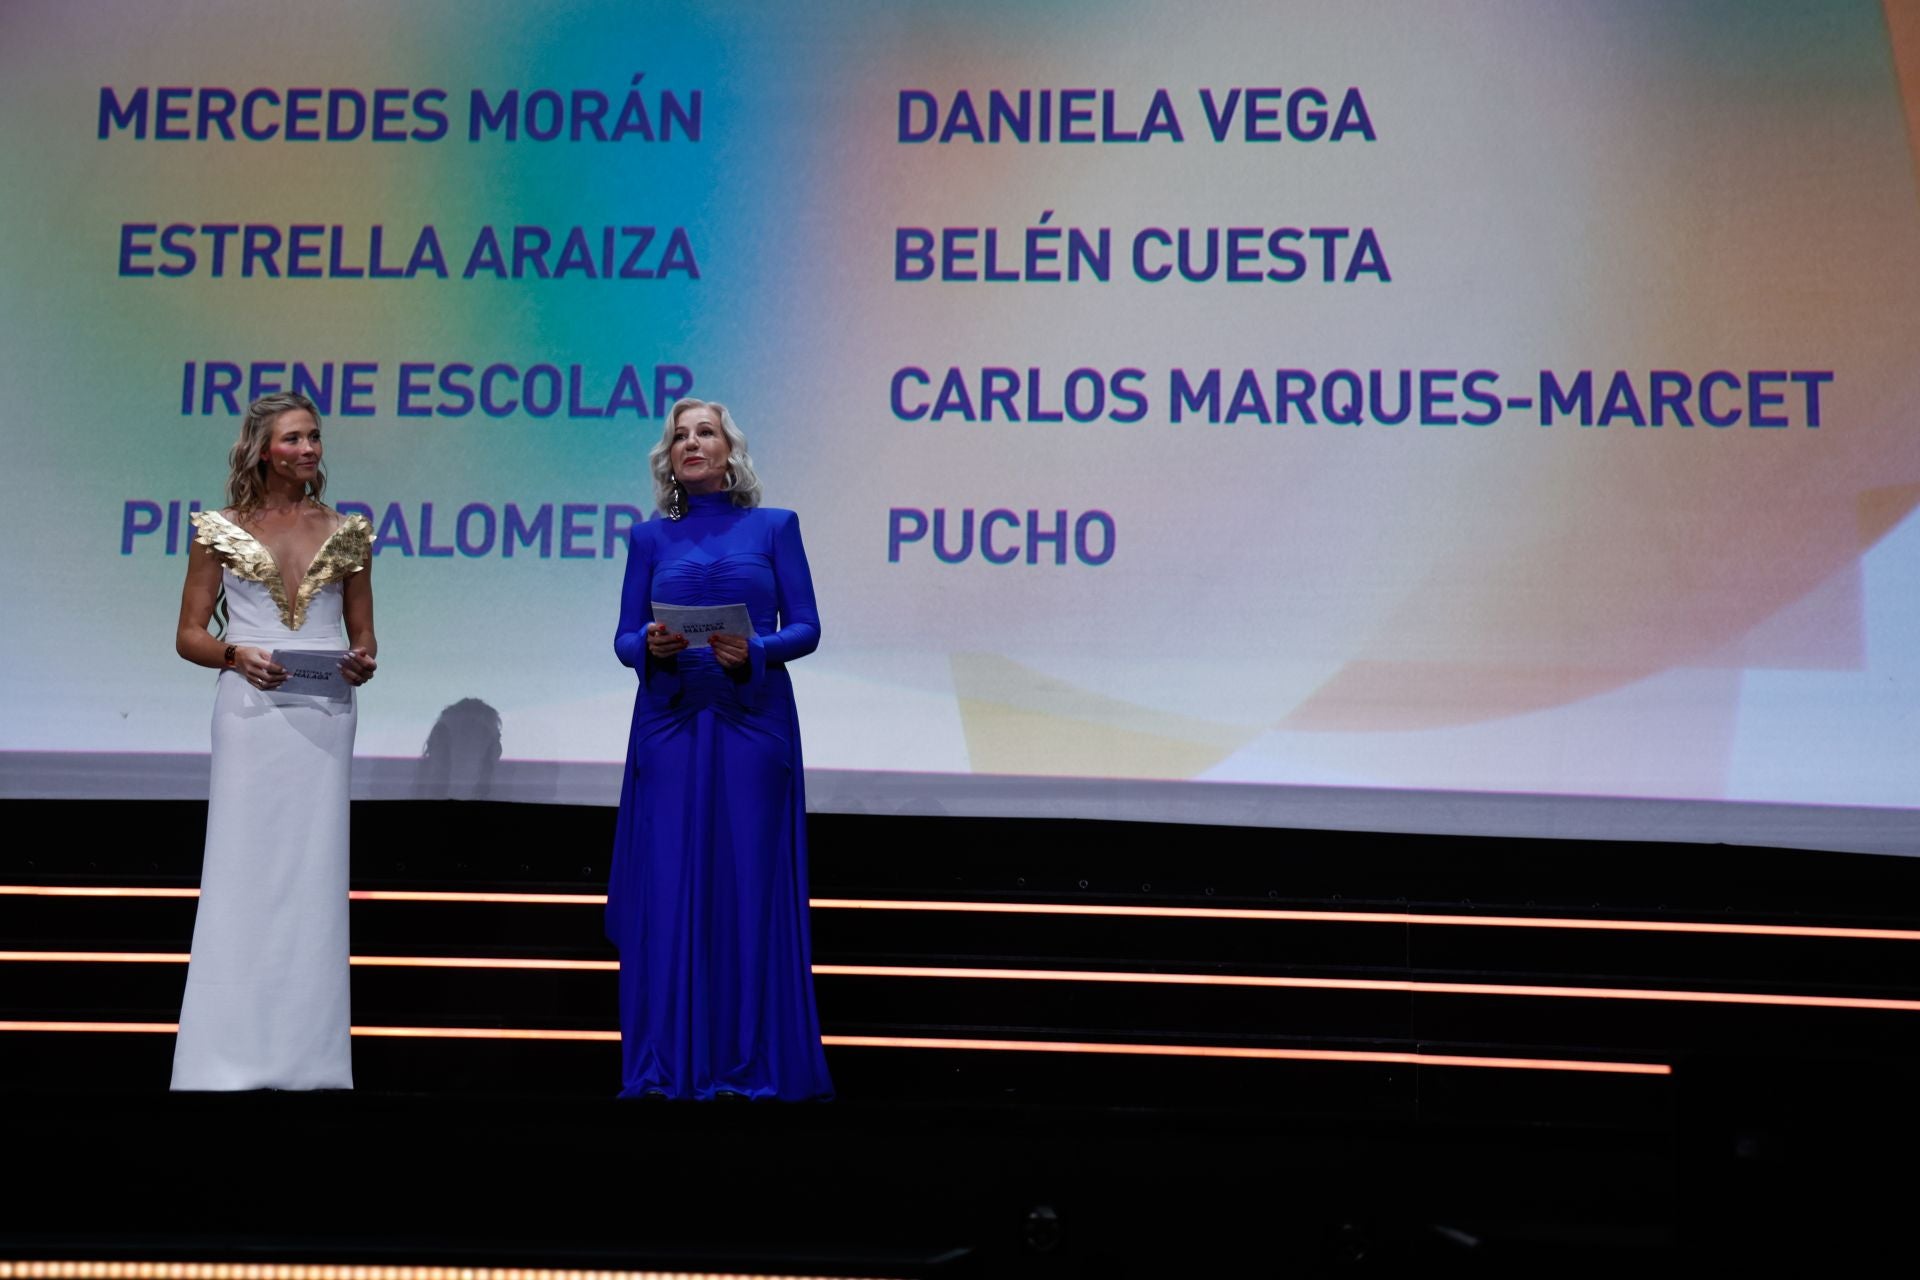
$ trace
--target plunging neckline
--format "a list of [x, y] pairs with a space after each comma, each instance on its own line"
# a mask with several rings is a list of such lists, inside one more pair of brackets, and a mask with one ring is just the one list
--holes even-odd
[[259, 537], [220, 511], [204, 510], [192, 517], [199, 532], [198, 540], [223, 558], [225, 570], [240, 579], [260, 584], [272, 598], [288, 631], [300, 631], [309, 600], [327, 586], [344, 580], [366, 569], [366, 558], [371, 554], [373, 538], [370, 524], [359, 514], [346, 516], [319, 545], [298, 580], [288, 576], [282, 563]]
[[273, 567], [273, 573], [280, 582], [279, 598], [289, 604], [300, 599], [316, 564], [324, 564], [327, 549], [354, 523], [350, 516], [335, 526], [333, 531], [323, 538], [297, 580], [290, 580], [286, 574], [286, 568], [270, 547], [248, 528], [221, 510], [208, 512], [228, 528], [253, 544]]
[[304, 570], [297, 580], [290, 580], [281, 561], [270, 546], [238, 522], [222, 513], [215, 513], [260, 549], [274, 566], [275, 572], [280, 581], [282, 593], [289, 599], [297, 598], [297, 588], [304, 587], [315, 566], [322, 563], [325, 552], [334, 540], [347, 527], [348, 519], [341, 519], [316, 548]]

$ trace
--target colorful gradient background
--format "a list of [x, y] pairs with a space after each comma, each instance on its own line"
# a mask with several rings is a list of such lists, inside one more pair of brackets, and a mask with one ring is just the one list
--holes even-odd
[[[1021, 776], [1920, 807], [1920, 17], [1908, 2], [995, 4], [81, 3], [11, 0], [0, 9], [0, 417], [9, 628], [0, 752], [115, 757], [204, 752], [211, 680], [171, 654], [182, 562], [152, 537], [119, 554], [124, 501], [219, 498], [232, 419], [180, 416], [180, 366], [189, 359], [381, 360], [382, 414], [328, 422], [332, 498], [454, 512], [467, 502], [649, 504], [644, 458], [657, 422], [391, 417], [393, 370], [402, 360], [582, 364], [603, 388], [621, 364], [685, 363], [747, 430], [772, 503], [800, 511], [820, 595], [826, 642], [795, 670], [811, 767], [852, 773]], [[387, 550], [374, 572], [385, 679], [362, 701], [361, 753], [416, 758], [443, 707], [472, 696], [498, 709], [508, 759], [603, 764], [622, 758], [632, 679], [611, 656], [620, 560], [406, 558]], [[1485, 429], [1170, 424], [1167, 369], [1494, 368], [1506, 394], [1530, 394], [1538, 369], [1833, 369], [1821, 430], [1541, 428], [1523, 412]], [[481, 225], [643, 223], [694, 229], [700, 281], [119, 279], [120, 224], [224, 221], [437, 227], [456, 260]], [[1115, 228], [1117, 263], [1137, 227], [1374, 226], [1393, 270], [1392, 284], [1046, 284], [903, 283], [892, 278], [896, 226], [1024, 228], [1050, 209], [1056, 225]], [[94, 137], [100, 86], [445, 87], [452, 133], [428, 145], [148, 142]], [[1181, 146], [901, 146], [894, 131], [900, 89], [1113, 87], [1125, 119], [1166, 86], [1188, 132]], [[888, 411], [888, 378], [898, 367], [1145, 368], [1155, 411], [1138, 424], [901, 423]], [[466, 142], [467, 90], [624, 88], [642, 70], [648, 87], [704, 91], [706, 137], [694, 145]], [[888, 509], [900, 507], [1111, 512], [1119, 551], [1106, 566], [939, 565], [925, 545], [887, 562]], [[1204, 133], [1199, 88], [1360, 85], [1378, 142], [1216, 144]]]

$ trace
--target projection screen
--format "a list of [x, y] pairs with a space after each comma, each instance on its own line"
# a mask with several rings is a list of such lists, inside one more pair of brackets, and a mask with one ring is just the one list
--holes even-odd
[[1395, 3], [268, 3], [11, 0], [0, 12], [3, 478], [9, 635], [0, 793], [15, 797], [204, 795], [211, 676], [172, 653], [190, 511], [221, 505], [225, 454], [250, 396], [300, 388], [322, 405], [332, 501], [372, 519], [383, 680], [362, 695], [356, 794], [613, 802], [634, 684], [611, 650], [627, 529], [653, 509], [645, 458], [676, 395], [722, 400], [746, 431], [771, 504], [798, 511], [822, 607], [823, 646], [794, 667], [814, 808], [1705, 840], [1915, 853], [1920, 828], [1920, 13], [1912, 4], [1726, 0]]

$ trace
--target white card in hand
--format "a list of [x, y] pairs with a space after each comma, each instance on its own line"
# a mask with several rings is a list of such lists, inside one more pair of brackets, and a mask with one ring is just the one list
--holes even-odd
[[275, 650], [271, 656], [273, 662], [286, 670], [286, 679], [272, 692], [300, 694], [345, 702], [352, 695], [338, 664], [347, 657], [347, 651], [321, 651]]
[[665, 625], [672, 634], [685, 636], [692, 646], [707, 646], [715, 633], [751, 638], [755, 634], [747, 607], [743, 602], [716, 606], [679, 606], [656, 602], [651, 605], [655, 621]]

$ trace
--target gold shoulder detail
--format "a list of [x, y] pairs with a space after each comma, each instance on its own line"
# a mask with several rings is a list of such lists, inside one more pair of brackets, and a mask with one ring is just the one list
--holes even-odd
[[348, 516], [321, 547], [307, 573], [307, 578], [321, 585], [344, 579], [366, 568], [374, 538], [371, 525], [363, 515], [354, 514]]
[[189, 518], [195, 530], [195, 541], [212, 549], [237, 577], [274, 587], [279, 581], [278, 568], [267, 549], [245, 530], [217, 511], [198, 511]]
[[303, 625], [308, 605], [315, 594], [330, 583], [342, 581], [366, 569], [373, 541], [373, 529], [365, 516], [354, 514], [348, 516], [320, 548], [299, 586], [290, 611], [282, 604], [283, 618], [291, 630], [297, 630]]
[[217, 511], [200, 511], [191, 517], [197, 541], [212, 548], [236, 577], [261, 584], [266, 588], [283, 622], [291, 630], [297, 630], [305, 607], [291, 607], [287, 597], [285, 584], [277, 564], [265, 546], [237, 523]]

